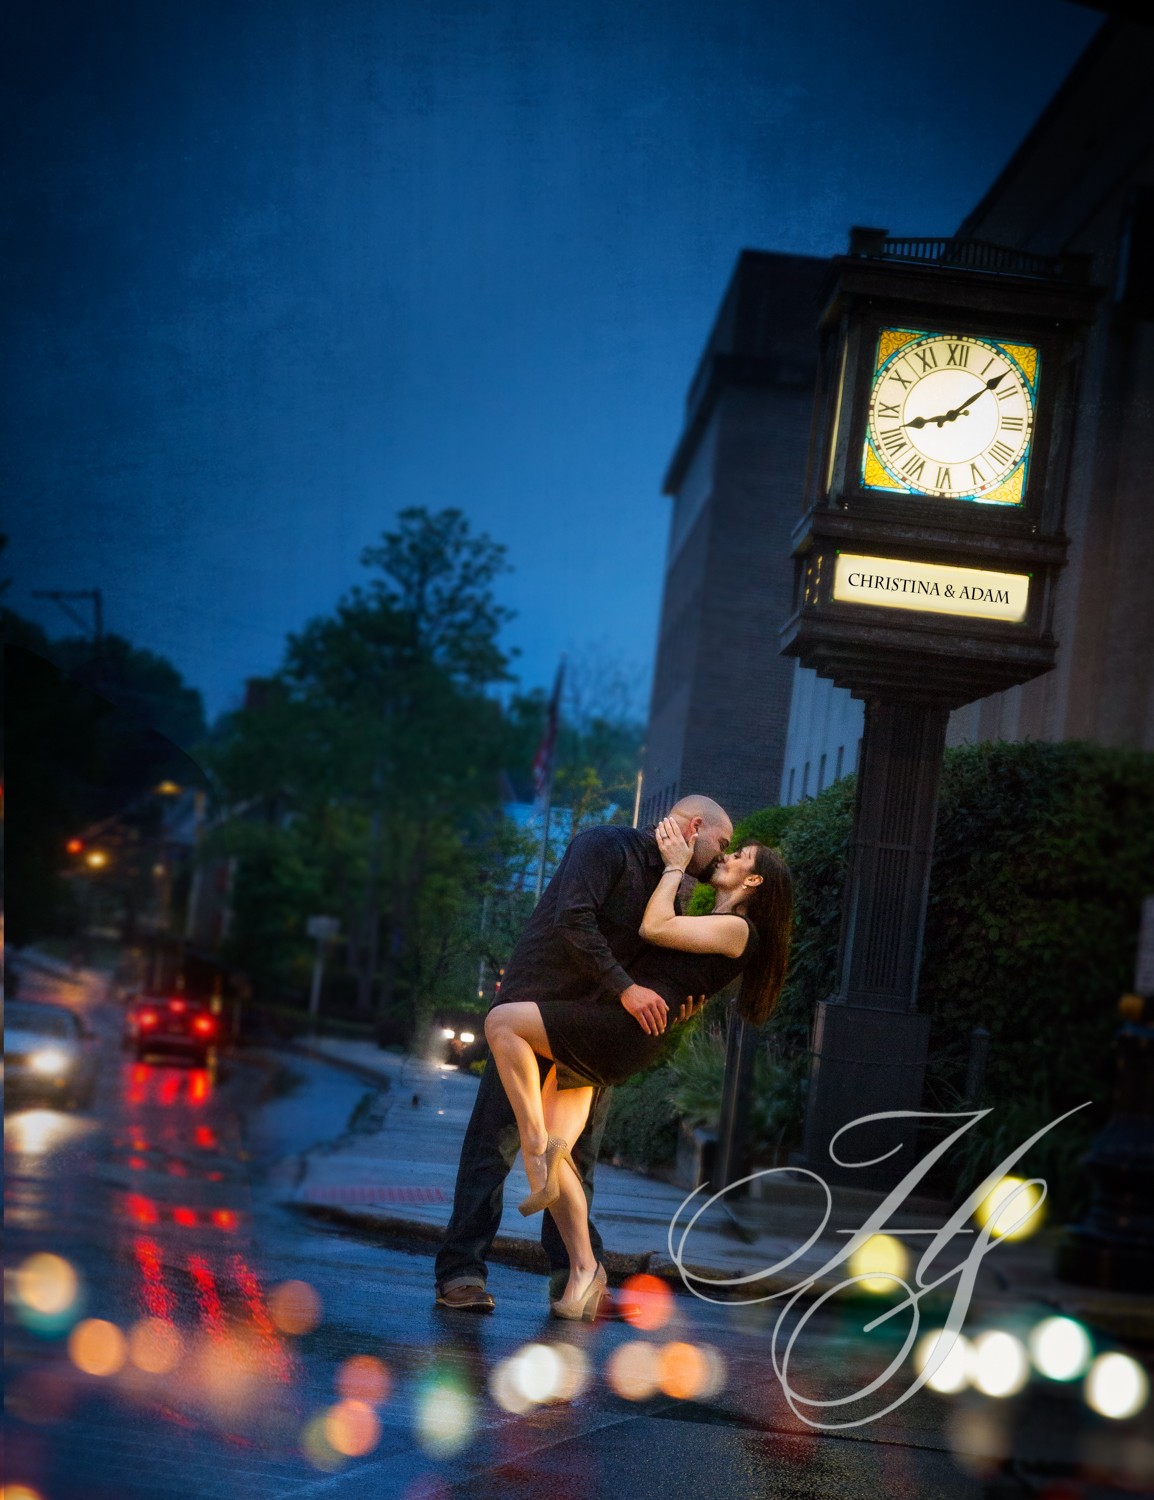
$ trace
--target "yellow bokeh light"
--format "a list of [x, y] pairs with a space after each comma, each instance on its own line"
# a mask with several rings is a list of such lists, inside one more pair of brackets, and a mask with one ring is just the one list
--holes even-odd
[[44, 1500], [40, 1492], [25, 1484], [15, 1484], [13, 1485], [5, 1485], [0, 1491], [0, 1500]]
[[313, 1287], [304, 1281], [291, 1280], [280, 1284], [271, 1291], [268, 1297], [268, 1308], [273, 1321], [282, 1332], [292, 1335], [302, 1335], [311, 1332], [320, 1321], [322, 1312], [321, 1300]]
[[27, 1258], [16, 1270], [15, 1281], [17, 1296], [32, 1311], [48, 1316], [66, 1313], [76, 1300], [79, 1288], [76, 1272], [69, 1262], [56, 1254], [39, 1253]]
[[69, 1336], [68, 1350], [73, 1363], [84, 1373], [99, 1377], [111, 1376], [123, 1368], [126, 1358], [126, 1343], [123, 1333], [116, 1325], [101, 1319], [86, 1319], [76, 1325]]
[[345, 1400], [377, 1405], [387, 1400], [391, 1386], [391, 1379], [388, 1368], [381, 1360], [369, 1355], [355, 1355], [345, 1360], [339, 1368], [336, 1377], [336, 1388], [340, 1396]]
[[1055, 1316], [1041, 1321], [1029, 1335], [1029, 1349], [1034, 1365], [1043, 1376], [1056, 1381], [1068, 1381], [1082, 1375], [1089, 1365], [1093, 1351], [1089, 1334], [1081, 1324], [1070, 1318]]
[[475, 1422], [473, 1400], [461, 1387], [448, 1380], [434, 1380], [425, 1387], [419, 1399], [416, 1421], [418, 1443], [424, 1451], [434, 1457], [451, 1457], [467, 1445], [473, 1434]]
[[710, 1382], [710, 1363], [703, 1351], [693, 1344], [682, 1342], [672, 1342], [660, 1347], [657, 1362], [657, 1386], [665, 1394], [679, 1400], [694, 1400], [705, 1392]]
[[898, 1284], [894, 1278], [904, 1278], [909, 1265], [909, 1255], [904, 1245], [894, 1237], [883, 1234], [874, 1234], [849, 1257], [850, 1276], [863, 1276], [867, 1278], [857, 1284], [870, 1293], [883, 1293], [895, 1290]]
[[1139, 1363], [1125, 1354], [1114, 1352], [1102, 1355], [1095, 1359], [1086, 1378], [1084, 1392], [1088, 1404], [1101, 1415], [1114, 1420], [1124, 1420], [1136, 1414], [1145, 1406], [1149, 1392], [1149, 1379]]
[[303, 1454], [314, 1467], [326, 1472], [336, 1472], [344, 1463], [344, 1457], [334, 1449], [328, 1440], [325, 1429], [327, 1413], [320, 1413], [312, 1418], [302, 1430], [300, 1447]]
[[172, 1323], [159, 1318], [149, 1318], [137, 1323], [130, 1331], [128, 1337], [128, 1354], [131, 1361], [138, 1369], [150, 1374], [161, 1375], [170, 1373], [180, 1361], [183, 1353], [183, 1342], [179, 1333]]
[[659, 1369], [657, 1348], [649, 1342], [637, 1340], [620, 1345], [613, 1353], [606, 1366], [606, 1380], [616, 1394], [627, 1400], [638, 1401], [648, 1399], [658, 1388]]
[[108, 862], [108, 858], [107, 854], [99, 850], [93, 850], [87, 854], [85, 858], [87, 864], [90, 868], [97, 869], [103, 868]]
[[1029, 1376], [1029, 1363], [1024, 1345], [1015, 1336], [1002, 1330], [989, 1330], [977, 1336], [972, 1345], [969, 1360], [969, 1377], [972, 1385], [983, 1394], [997, 1398], [1003, 1398], [1015, 1394], [1023, 1388]]
[[1025, 1238], [1040, 1228], [1043, 1220], [1041, 1187], [1015, 1176], [1003, 1177], [978, 1205], [974, 1216], [981, 1227], [989, 1225], [992, 1237], [1011, 1240]]
[[369, 1453], [379, 1442], [381, 1431], [380, 1422], [372, 1406], [358, 1400], [345, 1400], [329, 1409], [323, 1420], [324, 1437], [335, 1451], [349, 1457], [358, 1457]]
[[954, 1394], [964, 1390], [968, 1383], [971, 1353], [969, 1342], [964, 1336], [957, 1334], [951, 1339], [944, 1329], [929, 1331], [919, 1340], [914, 1353], [915, 1367], [919, 1374], [925, 1371], [937, 1349], [941, 1339], [945, 1341], [944, 1359], [926, 1382], [930, 1389], [943, 1394]]

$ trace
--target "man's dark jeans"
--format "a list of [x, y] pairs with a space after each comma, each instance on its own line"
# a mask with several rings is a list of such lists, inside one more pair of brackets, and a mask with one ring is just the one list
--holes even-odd
[[[435, 1264], [437, 1286], [442, 1291], [452, 1284], [485, 1283], [487, 1274], [486, 1258], [499, 1229], [505, 1181], [520, 1146], [515, 1118], [495, 1065], [490, 1058], [482, 1074], [472, 1114], [463, 1141], [455, 1188], [453, 1212]], [[596, 1090], [588, 1121], [572, 1152], [582, 1176], [587, 1201], [592, 1203], [594, 1166], [608, 1111], [611, 1089]], [[551, 1214], [544, 1212], [540, 1239], [554, 1273], [568, 1273], [568, 1256]], [[592, 1219], [588, 1227], [593, 1251], [600, 1260], [604, 1246]], [[541, 1059], [543, 1075], [552, 1064]]]

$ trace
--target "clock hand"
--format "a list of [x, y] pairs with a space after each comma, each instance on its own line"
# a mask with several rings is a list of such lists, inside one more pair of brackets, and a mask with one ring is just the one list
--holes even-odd
[[940, 415], [928, 417], [919, 417], [901, 425], [920, 429], [935, 422], [940, 429], [946, 422], [955, 420], [958, 416], [964, 414], [969, 406], [984, 393], [995, 389], [1009, 371], [1003, 371], [998, 375], [989, 379], [956, 408]]

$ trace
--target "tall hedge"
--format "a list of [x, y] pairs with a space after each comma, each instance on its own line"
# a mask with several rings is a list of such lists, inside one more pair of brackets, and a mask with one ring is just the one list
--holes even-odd
[[[928, 1097], [933, 1108], [955, 1105], [964, 1081], [971, 1029], [979, 1024], [991, 1033], [986, 1084], [987, 1103], [1036, 1101], [1038, 1112], [1063, 1110], [1093, 1098], [1098, 1119], [1110, 1101], [1118, 998], [1131, 987], [1141, 900], [1154, 892], [1154, 755], [1079, 743], [988, 743], [947, 750], [941, 788], [918, 1006], [932, 1017]], [[854, 781], [848, 777], [798, 809], [781, 837], [796, 883], [796, 937], [786, 992], [772, 1026], [787, 1045], [804, 1046], [816, 1002], [833, 995], [840, 914], [853, 809]]]

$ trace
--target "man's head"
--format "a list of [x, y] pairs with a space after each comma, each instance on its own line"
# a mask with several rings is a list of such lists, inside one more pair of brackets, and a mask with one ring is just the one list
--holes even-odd
[[733, 831], [731, 820], [720, 805], [708, 797], [693, 795], [679, 799], [668, 815], [677, 821], [686, 840], [692, 844], [694, 852], [688, 866], [688, 872], [701, 880], [708, 880], [721, 854], [726, 850]]

